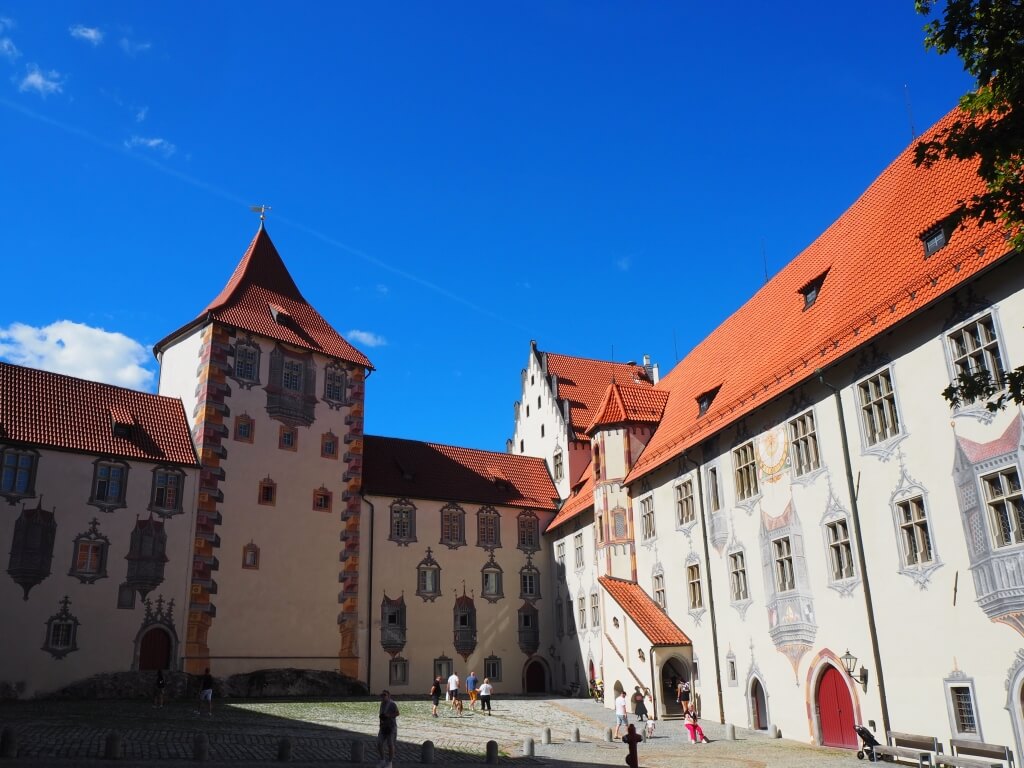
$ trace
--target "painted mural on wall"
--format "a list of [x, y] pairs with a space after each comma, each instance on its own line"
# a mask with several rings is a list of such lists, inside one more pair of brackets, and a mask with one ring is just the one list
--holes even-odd
[[27, 601], [31, 589], [50, 575], [57, 524], [53, 512], [42, 507], [41, 496], [35, 509], [26, 509], [23, 505], [21, 513], [15, 523], [7, 572], [11, 577], [23, 590], [23, 598]]

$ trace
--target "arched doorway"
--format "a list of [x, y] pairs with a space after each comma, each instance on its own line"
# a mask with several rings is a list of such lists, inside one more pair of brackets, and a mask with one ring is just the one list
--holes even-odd
[[750, 704], [752, 728], [756, 730], [767, 730], [768, 726], [767, 704], [764, 690], [759, 680], [755, 677], [750, 686]]
[[163, 629], [159, 627], [151, 627], [142, 637], [139, 644], [138, 670], [165, 670], [171, 667], [172, 640], [169, 634]]
[[661, 669], [661, 677], [663, 693], [662, 704], [666, 715], [682, 716], [682, 710], [677, 699], [677, 693], [678, 685], [684, 681], [690, 682], [690, 666], [687, 661], [677, 656], [673, 656], [666, 661]]
[[524, 693], [543, 693], [547, 691], [547, 675], [546, 670], [542, 662], [536, 659], [527, 661], [524, 671]]
[[819, 680], [816, 693], [821, 745], [853, 749], [857, 749], [857, 736], [854, 727], [854, 717], [853, 704], [845, 677], [836, 667], [828, 665]]
[[588, 681], [596, 681], [595, 670], [595, 666], [592, 658], [588, 663]]

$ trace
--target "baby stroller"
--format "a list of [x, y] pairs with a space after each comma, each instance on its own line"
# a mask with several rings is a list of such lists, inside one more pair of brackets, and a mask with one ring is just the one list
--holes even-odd
[[857, 753], [857, 759], [864, 759], [866, 755], [870, 762], [875, 760], [874, 752], [872, 748], [876, 746], [880, 746], [880, 742], [875, 737], [867, 728], [861, 725], [856, 725], [855, 730], [862, 742], [862, 747]]

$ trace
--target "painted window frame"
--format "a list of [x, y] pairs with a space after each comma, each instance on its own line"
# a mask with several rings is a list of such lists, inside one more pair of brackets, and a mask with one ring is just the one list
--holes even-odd
[[[18, 501], [36, 497], [35, 486], [40, 455], [38, 451], [28, 448], [18, 447], [11, 445], [2, 445], [0, 449], [0, 497], [6, 498], [12, 506]], [[25, 477], [24, 485], [18, 484], [19, 477]]]
[[495, 507], [487, 505], [480, 508], [476, 513], [477, 523], [477, 546], [486, 550], [493, 550], [501, 547], [501, 514]]
[[237, 337], [232, 351], [233, 361], [231, 371], [231, 377], [244, 389], [249, 389], [260, 384], [260, 370], [262, 359], [262, 348], [256, 340], [249, 335]]
[[[253, 444], [256, 424], [255, 419], [246, 413], [243, 413], [236, 416], [234, 420], [233, 431], [233, 440], [239, 442]], [[249, 433], [243, 435], [243, 427]]]
[[491, 603], [495, 603], [504, 598], [503, 589], [503, 569], [496, 561], [492, 552], [489, 560], [481, 569], [481, 597]]
[[328, 488], [323, 486], [313, 491], [312, 509], [315, 511], [328, 513], [332, 512], [333, 506], [333, 493]]
[[389, 685], [393, 687], [403, 687], [408, 686], [410, 681], [409, 670], [409, 661], [400, 655], [389, 659]]
[[553, 452], [553, 479], [557, 482], [562, 480], [564, 476], [564, 456], [560, 447]]
[[484, 658], [484, 678], [492, 682], [502, 682], [502, 658], [492, 655]]
[[[887, 365], [860, 379], [854, 385], [854, 399], [858, 412], [858, 422], [864, 451], [885, 451], [906, 436], [906, 429], [898, 396], [894, 366]], [[884, 382], [886, 386], [878, 386]]]
[[655, 512], [655, 506], [653, 493], [650, 493], [638, 499], [639, 514], [641, 525], [641, 541], [645, 542], [649, 542], [657, 537], [657, 530]]
[[583, 534], [577, 532], [574, 536], [574, 555], [575, 569], [577, 572], [583, 570], [585, 566], [585, 558]]
[[[152, 471], [152, 483], [149, 510], [162, 517], [171, 517], [175, 515], [182, 514], [186, 475], [181, 468], [163, 465], [157, 465]], [[174, 477], [176, 487], [172, 504], [167, 504], [168, 491], [171, 487], [170, 481]], [[163, 499], [159, 499], [161, 488], [164, 488]], [[161, 480], [165, 481], [161, 487]]]
[[775, 577], [776, 593], [780, 595], [796, 591], [795, 555], [793, 545], [793, 539], [791, 535], [785, 535], [771, 539], [770, 543], [772, 560], [772, 570]]
[[688, 477], [674, 485], [677, 528], [685, 528], [696, 523], [696, 508], [693, 477]]
[[[258, 499], [258, 504], [265, 506], [276, 506], [277, 493], [276, 495], [277, 484], [269, 475], [259, 482]], [[270, 491], [269, 495], [266, 490]]]
[[[88, 504], [99, 508], [106, 512], [110, 512], [126, 507], [127, 486], [130, 474], [130, 466], [126, 461], [110, 458], [100, 458], [95, 461]], [[118, 485], [119, 491], [115, 494], [110, 494], [111, 470], [121, 470], [121, 478]], [[108, 476], [103, 477], [104, 470]], [[104, 490], [101, 496], [101, 485]]]
[[823, 526], [825, 537], [826, 553], [829, 569], [830, 582], [837, 583], [857, 579], [857, 571], [849, 518], [844, 515], [835, 517], [823, 522]]
[[[943, 680], [944, 694], [950, 726], [950, 733], [953, 738], [984, 741], [980, 714], [974, 679], [959, 670], [955, 670]], [[974, 727], [973, 731], [961, 728], [964, 724], [958, 706], [957, 691], [966, 692]]]
[[241, 567], [245, 570], [260, 570], [260, 547], [251, 541], [247, 544], [243, 545], [242, 552], [242, 562]]
[[686, 565], [687, 590], [688, 598], [688, 610], [693, 611], [699, 611], [704, 609], [702, 587], [702, 578], [700, 562], [691, 562]]
[[600, 602], [599, 593], [595, 590], [590, 593], [590, 613], [591, 627], [594, 629], [599, 629], [601, 625], [600, 612]]
[[748, 501], [755, 498], [760, 494], [760, 490], [757, 472], [757, 455], [752, 438], [739, 445], [731, 451], [733, 460], [734, 480], [736, 497], [738, 501]]
[[321, 458], [338, 461], [339, 457], [339, 447], [340, 443], [337, 435], [331, 431], [321, 434]]
[[520, 589], [520, 598], [525, 600], [532, 601], [541, 599], [540, 570], [529, 561], [521, 568], [519, 573]]
[[335, 361], [330, 361], [324, 368], [322, 400], [333, 410], [337, 410], [348, 404], [348, 393], [349, 379], [348, 372], [342, 363]]
[[451, 549], [456, 549], [466, 545], [466, 517], [465, 510], [455, 502], [449, 502], [440, 509], [440, 524], [441, 529], [439, 543]]
[[400, 546], [406, 546], [417, 541], [416, 532], [416, 517], [417, 509], [414, 503], [405, 497], [393, 500], [389, 506], [389, 533], [388, 540], [394, 542]]
[[540, 548], [540, 522], [534, 510], [522, 510], [517, 517], [517, 548], [527, 554], [536, 553]]
[[809, 475], [821, 469], [820, 449], [817, 437], [817, 426], [815, 414], [812, 407], [787, 420], [787, 432], [789, 437], [793, 476], [797, 478]]
[[[1021, 485], [1022, 473], [1016, 461], [977, 475], [980, 488], [979, 499], [984, 506], [986, 523], [989, 533], [988, 541], [994, 552], [1003, 551], [1024, 544], [1024, 492]], [[990, 494], [992, 487], [991, 480], [998, 477], [1002, 494], [995, 498]], [[1011, 486], [1008, 490], [1003, 479], [1012, 473], [1016, 480], [1016, 489]], [[998, 503], [1005, 513], [1006, 528], [1001, 524], [996, 507]], [[1004, 533], [1008, 533], [1008, 539], [1000, 544], [1000, 536]], [[1013, 499], [1021, 500], [1014, 505]]]
[[[998, 382], [1007, 368], [1007, 359], [1003, 333], [996, 306], [990, 306], [946, 330], [943, 335], [943, 346], [951, 382], [955, 383], [962, 373], [974, 374], [983, 369], [987, 371], [993, 384]], [[968, 328], [983, 326], [985, 319], [989, 320], [989, 330], [993, 337], [979, 348], [959, 350], [955, 348], [956, 343], [955, 336], [960, 335], [962, 339], [968, 338], [963, 335]], [[953, 411], [956, 415], [964, 412], [985, 411], [980, 415], [986, 421], [991, 419], [991, 414], [984, 406], [984, 398], [968, 403], [963, 403]], [[972, 358], [978, 352], [983, 364], [977, 368], [972, 365], [964, 365], [963, 360]], [[994, 347], [994, 361], [991, 355], [985, 351], [990, 347]]]
[[586, 597], [582, 594], [577, 596], [576, 603], [577, 614], [576, 619], [576, 623], [577, 629], [581, 631], [587, 629], [587, 612]]
[[[432, 602], [441, 596], [441, 567], [432, 556], [432, 550], [428, 547], [425, 558], [418, 563], [416, 578], [416, 595], [426, 601]], [[428, 584], [428, 574], [432, 574], [433, 585]]]
[[293, 452], [297, 452], [298, 448], [299, 437], [297, 428], [286, 424], [280, 424], [279, 429], [278, 449]]

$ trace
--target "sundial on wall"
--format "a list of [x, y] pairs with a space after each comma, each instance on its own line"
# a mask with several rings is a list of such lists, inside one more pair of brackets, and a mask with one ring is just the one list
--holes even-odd
[[758, 439], [756, 449], [756, 459], [761, 475], [765, 482], [774, 483], [781, 479], [783, 472], [790, 466], [789, 447], [784, 426], [780, 426], [765, 433]]

